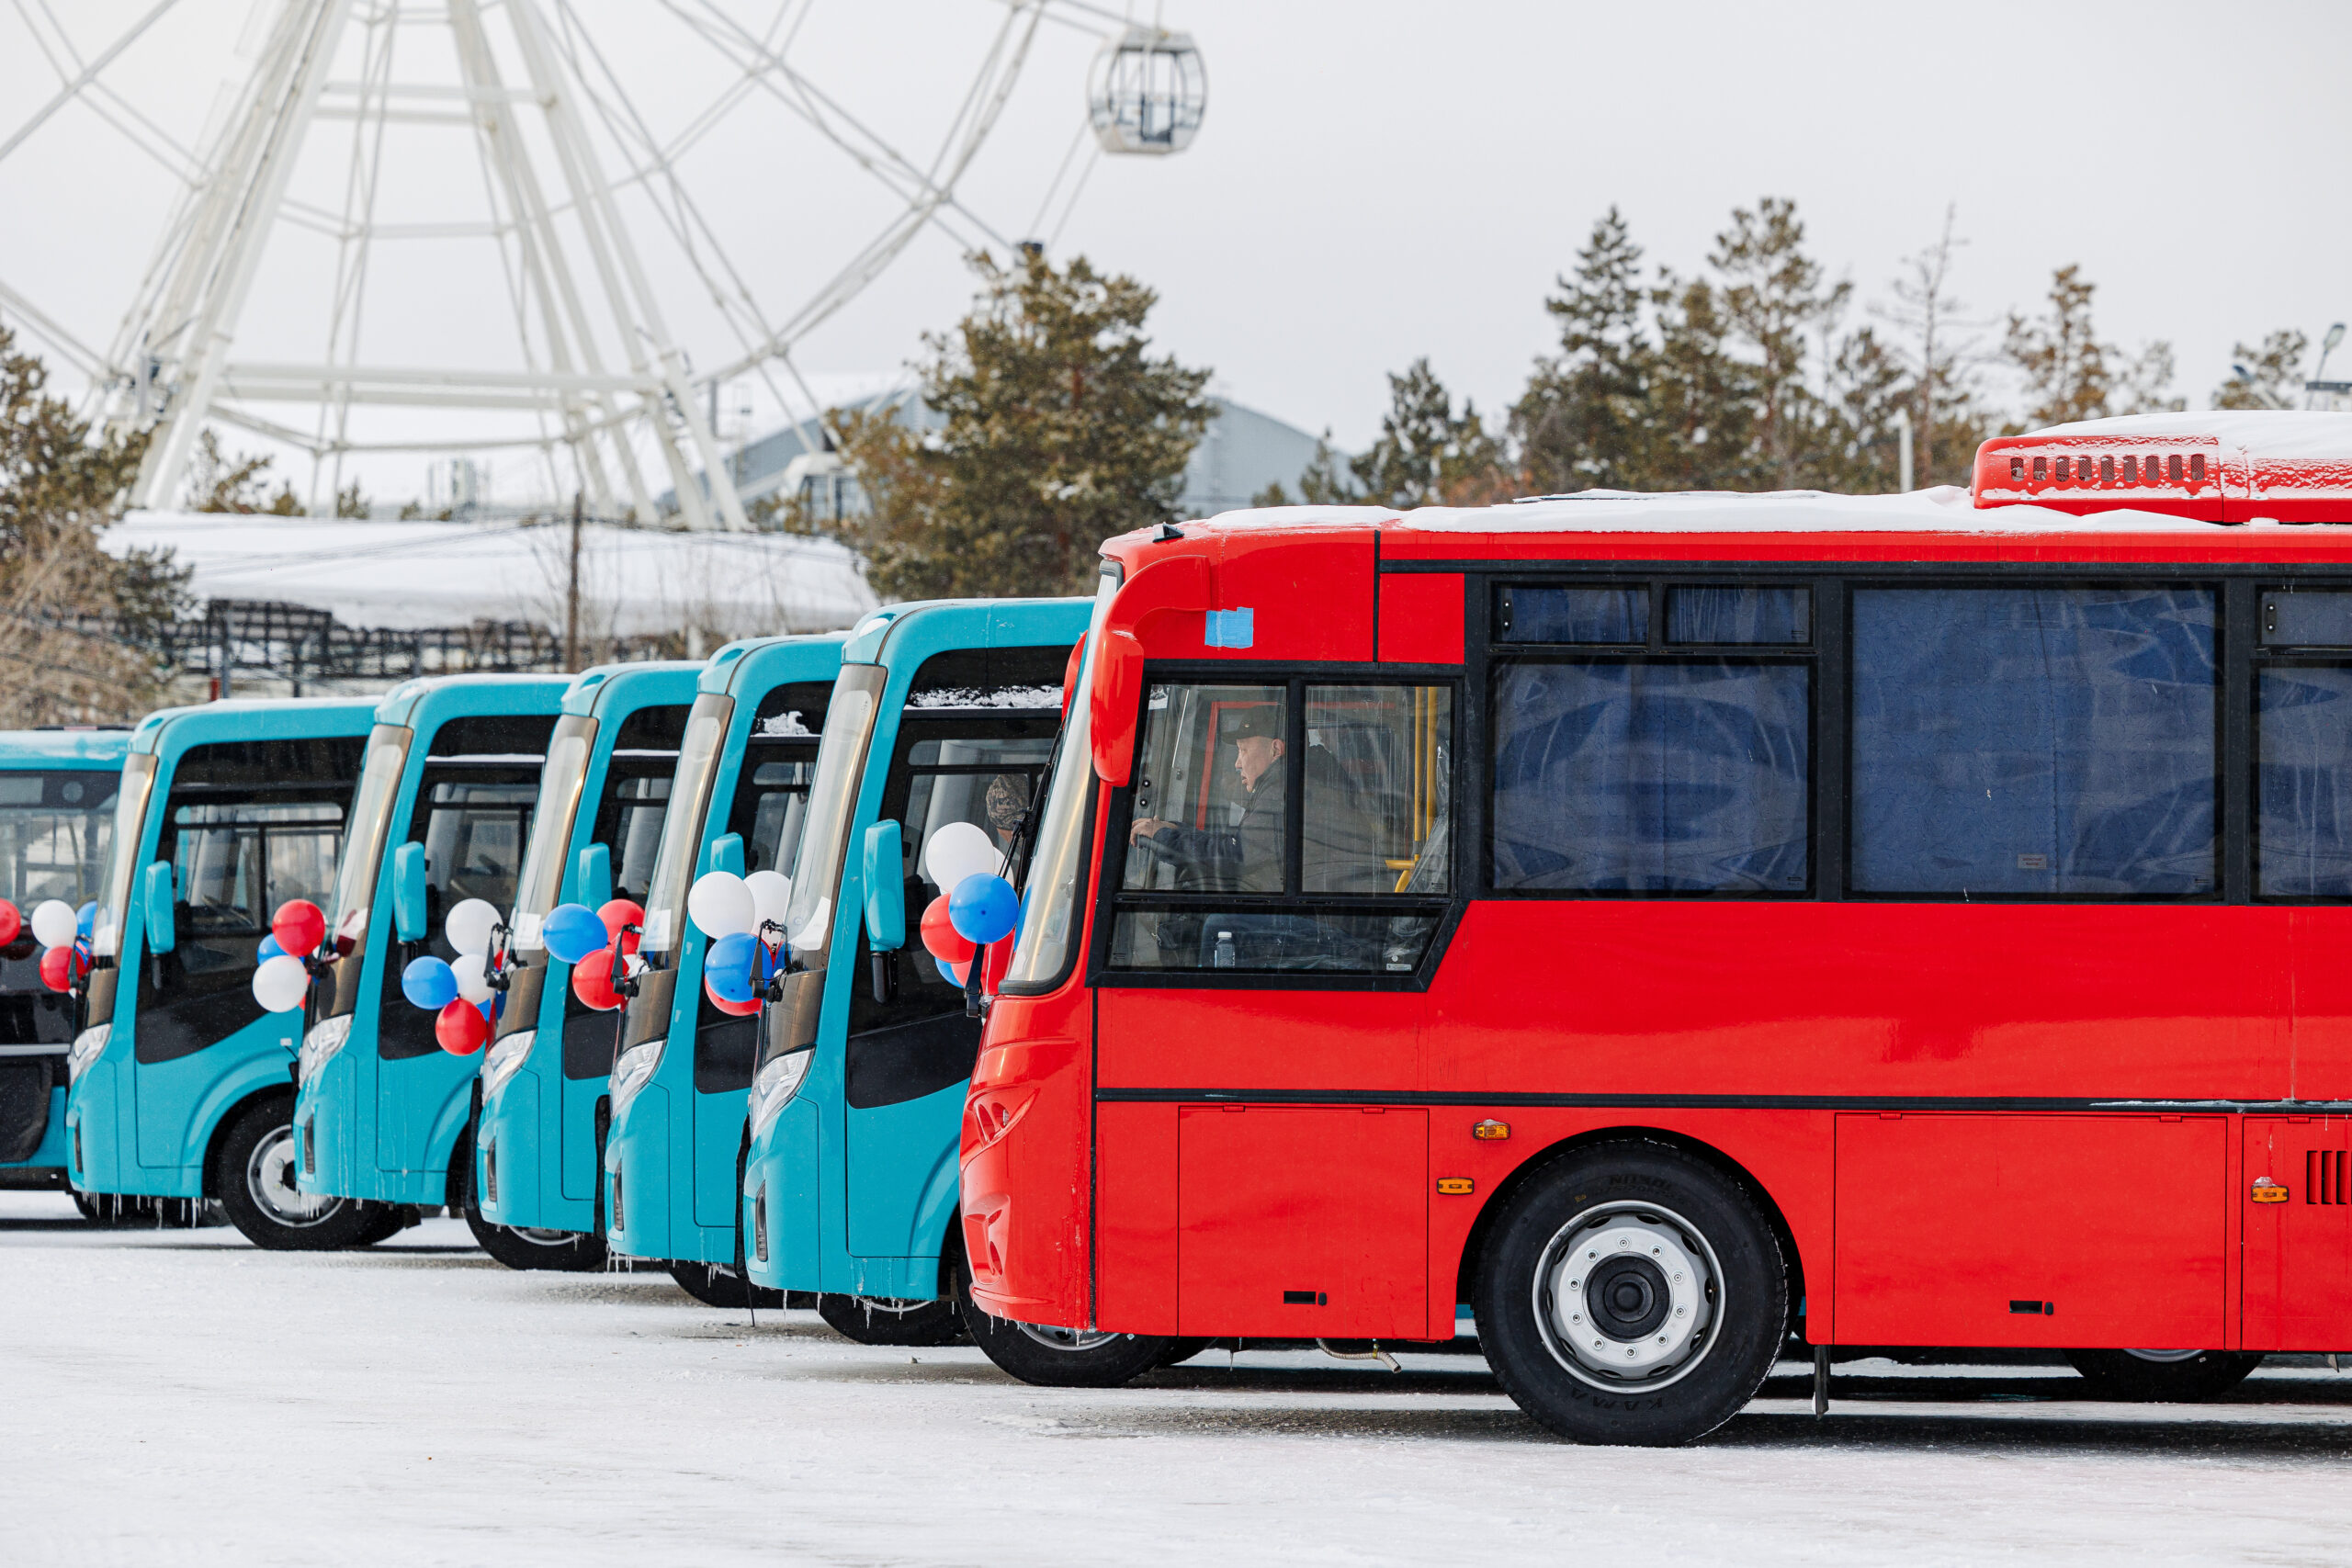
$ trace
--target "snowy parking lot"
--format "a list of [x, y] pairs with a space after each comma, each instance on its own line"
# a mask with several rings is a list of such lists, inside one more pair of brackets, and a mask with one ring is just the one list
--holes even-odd
[[1577, 1449], [1554, 1441], [1510, 1406], [1476, 1357], [1408, 1357], [1400, 1373], [1304, 1353], [1209, 1354], [1116, 1392], [1040, 1391], [1012, 1382], [972, 1349], [888, 1350], [847, 1344], [808, 1313], [728, 1314], [692, 1302], [662, 1274], [517, 1275], [474, 1251], [460, 1223], [432, 1220], [373, 1252], [306, 1257], [256, 1252], [232, 1229], [90, 1231], [61, 1197], [0, 1194], [0, 1308], [10, 1333], [0, 1417], [0, 1561], [11, 1563], [644, 1563], [1595, 1562], [2343, 1562], [2352, 1557], [2352, 1379], [2312, 1357], [2264, 1367], [2229, 1404], [2128, 1407], [2080, 1401], [2065, 1369], [1841, 1367], [1830, 1416], [1814, 1417], [1803, 1369], [1786, 1365], [1748, 1411], [1699, 1447], [1667, 1452]]

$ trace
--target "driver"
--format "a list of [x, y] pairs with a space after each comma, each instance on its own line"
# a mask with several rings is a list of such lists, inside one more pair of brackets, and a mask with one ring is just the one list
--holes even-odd
[[1270, 704], [1246, 708], [1225, 730], [1224, 739], [1235, 746], [1234, 764], [1246, 795], [1240, 819], [1225, 828], [1189, 829], [1172, 821], [1148, 817], [1136, 819], [1130, 828], [1131, 843], [1195, 874], [1202, 891], [1278, 893], [1282, 891], [1285, 770], [1277, 765], [1287, 752], [1279, 705]]

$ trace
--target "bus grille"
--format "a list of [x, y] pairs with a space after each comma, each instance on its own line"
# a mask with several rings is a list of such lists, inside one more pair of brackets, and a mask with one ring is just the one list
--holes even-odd
[[2340, 1206], [2347, 1201], [2346, 1179], [2346, 1153], [2343, 1151], [2307, 1150], [2306, 1202]]

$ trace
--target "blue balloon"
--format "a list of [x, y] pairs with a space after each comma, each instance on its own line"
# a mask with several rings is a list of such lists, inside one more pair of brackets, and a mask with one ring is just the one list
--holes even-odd
[[547, 916], [542, 927], [542, 938], [549, 953], [560, 962], [575, 964], [609, 944], [610, 936], [596, 911], [581, 903], [560, 905]]
[[736, 1003], [750, 1001], [758, 987], [751, 974], [758, 942], [750, 932], [737, 932], [712, 940], [704, 956], [705, 977], [712, 992], [722, 1000]]
[[96, 900], [90, 900], [82, 905], [77, 911], [77, 932], [81, 937], [87, 938], [93, 936], [95, 917], [97, 907]]
[[274, 935], [266, 935], [258, 945], [256, 955], [256, 965], [273, 957], [286, 955], [285, 951]]
[[965, 940], [984, 945], [1001, 940], [1015, 930], [1019, 914], [1018, 898], [1009, 882], [1001, 876], [977, 873], [962, 880], [951, 893], [949, 908], [950, 924]]
[[947, 984], [959, 989], [963, 988], [965, 981], [957, 976], [945, 960], [933, 958], [943, 978]]
[[451, 965], [436, 956], [425, 955], [413, 960], [402, 971], [401, 985], [403, 995], [413, 1006], [436, 1013], [458, 997], [458, 986]]

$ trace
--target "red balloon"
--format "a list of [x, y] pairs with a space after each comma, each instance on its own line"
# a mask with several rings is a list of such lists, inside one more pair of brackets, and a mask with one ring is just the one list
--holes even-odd
[[[639, 952], [645, 912], [639, 904], [625, 898], [615, 898], [603, 905], [597, 912], [608, 933], [608, 939], [620, 942], [623, 955], [633, 955]], [[624, 926], [636, 926], [641, 930], [624, 931]]]
[[437, 1042], [445, 1051], [460, 1055], [470, 1054], [488, 1043], [492, 1025], [478, 1005], [458, 998], [445, 1005], [436, 1017], [435, 1032]]
[[22, 927], [22, 918], [20, 912], [13, 903], [0, 898], [0, 946], [6, 946], [16, 940]]
[[989, 944], [986, 952], [983, 968], [983, 991], [992, 998], [1009, 971], [1013, 942], [1008, 939]]
[[602, 948], [572, 965], [571, 983], [574, 994], [583, 1005], [596, 1011], [611, 1010], [623, 1005], [626, 998], [615, 990], [611, 983], [611, 949]]
[[50, 948], [44, 951], [39, 962], [39, 972], [42, 981], [51, 990], [62, 993], [70, 990], [74, 982], [86, 975], [89, 969], [88, 961], [74, 945], [67, 944]]
[[306, 899], [293, 899], [281, 905], [273, 918], [271, 930], [281, 949], [288, 954], [299, 957], [310, 954], [318, 948], [325, 936], [326, 925], [324, 915], [318, 906]]
[[942, 893], [926, 908], [920, 920], [920, 935], [925, 949], [935, 958], [952, 964], [961, 964], [969, 959], [975, 951], [975, 944], [956, 931], [949, 916], [949, 897]]
[[741, 1002], [730, 1002], [718, 996], [706, 982], [705, 992], [707, 998], [714, 1008], [731, 1016], [745, 1017], [754, 1015], [763, 1004], [756, 995]]

